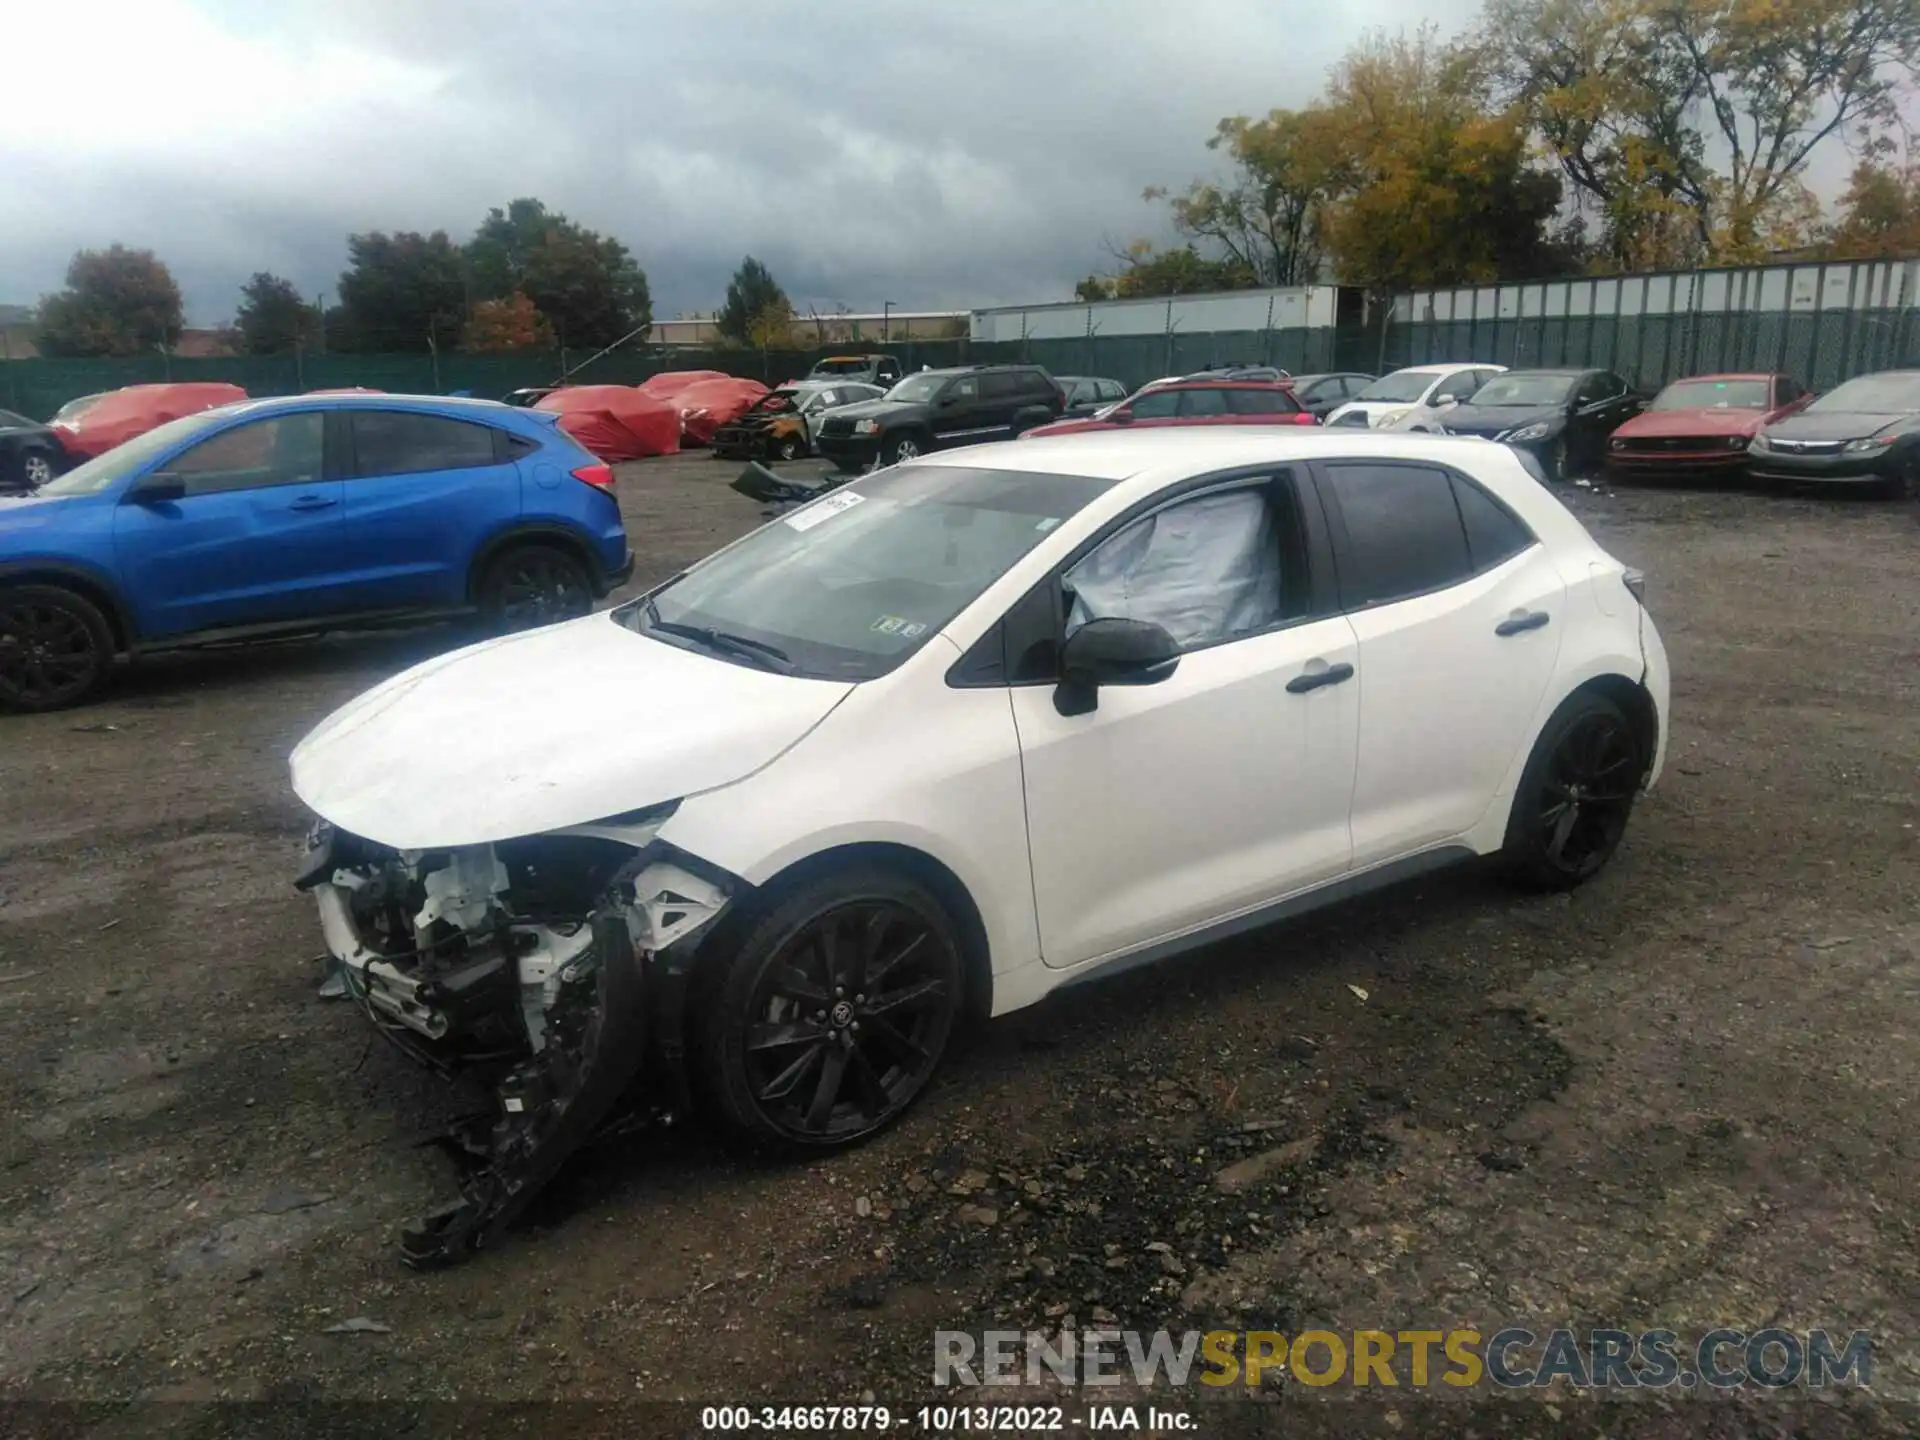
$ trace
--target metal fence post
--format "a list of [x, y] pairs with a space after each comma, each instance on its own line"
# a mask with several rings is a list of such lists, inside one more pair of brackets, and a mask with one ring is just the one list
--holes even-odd
[[[1862, 367], [1856, 367], [1853, 358], [1853, 348], [1856, 325], [1856, 293], [1859, 283], [1862, 264], [1856, 263], [1849, 267], [1846, 312], [1843, 322], [1841, 341], [1841, 368], [1843, 373]], [[1868, 286], [1870, 290], [1871, 278], [1869, 273]]]

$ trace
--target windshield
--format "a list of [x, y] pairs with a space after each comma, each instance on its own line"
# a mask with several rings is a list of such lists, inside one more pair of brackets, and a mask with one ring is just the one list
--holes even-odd
[[1477, 407], [1534, 407], [1558, 405], [1566, 400], [1579, 377], [1560, 374], [1510, 374], [1493, 377], [1472, 395], [1470, 403]]
[[877, 678], [899, 665], [1060, 524], [1105, 490], [1112, 482], [1084, 477], [906, 464], [849, 484], [747, 536], [646, 597], [614, 611], [619, 622], [638, 632], [741, 663], [821, 679], [856, 682]]
[[124, 477], [142, 468], [158, 455], [198, 433], [224, 417], [220, 411], [207, 411], [167, 423], [109, 450], [42, 486], [35, 493], [40, 496], [70, 496], [95, 494], [108, 488]]
[[1416, 402], [1441, 378], [1436, 372], [1401, 370], [1376, 380], [1353, 398], [1359, 401], [1406, 403]]
[[65, 421], [70, 422], [77, 419], [105, 398], [104, 392], [80, 397], [63, 404], [53, 417], [54, 422]]
[[1807, 407], [1809, 411], [1889, 414], [1920, 410], [1920, 372], [1898, 372], [1863, 376], [1847, 381], [1816, 400]]
[[1649, 408], [1655, 411], [1665, 411], [1719, 408], [1768, 409], [1770, 401], [1770, 384], [1764, 379], [1708, 380], [1679, 381], [1661, 391]]
[[911, 376], [897, 383], [887, 394], [886, 399], [914, 403], [921, 403], [931, 400], [947, 382], [949, 375], [937, 372], [929, 372]]

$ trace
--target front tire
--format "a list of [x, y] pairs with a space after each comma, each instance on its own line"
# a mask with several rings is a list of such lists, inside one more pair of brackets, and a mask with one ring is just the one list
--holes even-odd
[[0, 708], [25, 712], [45, 712], [74, 706], [97, 694], [108, 681], [115, 649], [111, 627], [98, 608], [76, 592], [54, 585], [23, 584], [0, 589]]
[[57, 478], [60, 468], [56, 457], [44, 449], [27, 449], [21, 456], [19, 464], [19, 479], [29, 491], [35, 490]]
[[792, 462], [802, 457], [803, 445], [798, 436], [788, 434], [776, 441], [771, 448], [771, 458], [783, 462]]
[[863, 866], [804, 883], [752, 920], [703, 993], [694, 1048], [701, 1091], [719, 1118], [736, 1133], [761, 1146], [813, 1153], [856, 1145], [897, 1120], [921, 1093], [943, 1056], [962, 1013], [964, 976], [958, 930], [937, 899], [921, 885], [895, 872]]
[[489, 563], [478, 588], [478, 601], [483, 616], [494, 633], [511, 633], [584, 616], [593, 610], [593, 595], [586, 568], [574, 555], [549, 544], [517, 544]]
[[924, 453], [923, 441], [917, 436], [910, 433], [887, 438], [882, 448], [882, 466], [890, 466], [915, 460]]
[[1609, 862], [1623, 835], [1648, 762], [1631, 722], [1616, 703], [1595, 691], [1580, 691], [1563, 702], [1543, 728], [1516, 792], [1500, 860], [1510, 879], [1531, 890], [1570, 890], [1589, 880]]

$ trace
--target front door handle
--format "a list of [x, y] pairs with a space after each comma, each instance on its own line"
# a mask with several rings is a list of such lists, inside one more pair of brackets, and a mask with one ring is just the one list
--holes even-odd
[[1508, 637], [1545, 627], [1550, 621], [1550, 617], [1546, 612], [1533, 611], [1513, 615], [1496, 625], [1495, 632], [1497, 636]]
[[291, 502], [289, 508], [295, 511], [314, 511], [330, 507], [338, 503], [335, 498], [318, 494], [308, 494], [299, 496]]
[[1326, 686], [1341, 683], [1351, 678], [1356, 672], [1351, 664], [1343, 662], [1329, 666], [1322, 670], [1302, 672], [1288, 682], [1286, 688], [1291, 693], [1305, 693]]

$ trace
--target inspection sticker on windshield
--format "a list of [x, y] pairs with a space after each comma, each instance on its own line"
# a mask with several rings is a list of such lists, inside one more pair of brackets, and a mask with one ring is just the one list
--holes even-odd
[[860, 503], [865, 497], [861, 492], [841, 491], [818, 500], [785, 519], [785, 524], [798, 531], [805, 531]]

